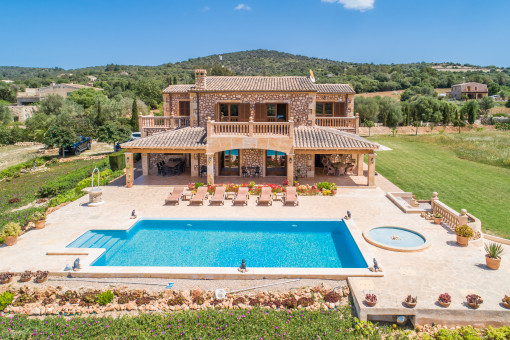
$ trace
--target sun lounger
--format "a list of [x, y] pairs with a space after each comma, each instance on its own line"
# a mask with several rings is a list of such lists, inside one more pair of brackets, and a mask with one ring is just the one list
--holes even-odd
[[210, 200], [209, 202], [210, 204], [217, 203], [220, 205], [224, 205], [226, 195], [225, 194], [226, 188], [223, 186], [218, 186], [220, 187], [216, 187], [215, 192], [213, 196]]
[[299, 203], [297, 195], [296, 187], [292, 186], [287, 186], [286, 189], [286, 191], [284, 195], [284, 205], [290, 205], [294, 206], [299, 205]]
[[248, 204], [249, 194], [249, 188], [247, 187], [240, 187], [233, 201], [233, 205], [246, 205]]
[[176, 204], [178, 205], [183, 195], [184, 187], [174, 187], [173, 191], [172, 191], [171, 195], [169, 195], [165, 201], [165, 204]]
[[260, 195], [257, 199], [257, 204], [260, 205], [272, 205], [272, 188], [270, 187], [262, 187], [262, 189]]
[[190, 205], [196, 204], [203, 205], [204, 201], [207, 197], [207, 192], [208, 188], [205, 186], [201, 186], [203, 187], [198, 187], [197, 192], [191, 197], [190, 201]]

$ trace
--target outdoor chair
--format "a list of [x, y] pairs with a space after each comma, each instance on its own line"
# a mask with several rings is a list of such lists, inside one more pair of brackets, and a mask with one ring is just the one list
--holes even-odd
[[181, 199], [182, 199], [184, 188], [185, 187], [174, 187], [173, 191], [172, 192], [165, 201], [165, 205], [172, 204], [179, 204]]
[[204, 175], [202, 174], [207, 174], [207, 166], [201, 166], [199, 173], [199, 176], [201, 177]]
[[243, 166], [241, 167], [242, 171], [242, 176], [244, 177], [248, 177], [248, 172], [245, 166]]
[[225, 190], [226, 192], [226, 187], [222, 186], [218, 186], [220, 187], [216, 187], [213, 197], [211, 198], [209, 202], [211, 206], [213, 203], [217, 203], [220, 205], [224, 205], [224, 204], [226, 196]]
[[203, 187], [198, 187], [197, 192], [191, 197], [189, 206], [190, 205], [195, 205], [193, 204], [203, 205], [205, 199], [206, 201], [208, 194], [207, 189], [208, 191], [208, 187], [206, 186], [201, 186]]
[[240, 187], [234, 199], [233, 200], [233, 205], [246, 205], [248, 204], [249, 194], [249, 188], [247, 187]]
[[261, 175], [261, 170], [259, 166], [257, 166], [254, 173], [254, 178], [255, 176], [260, 177]]
[[284, 205], [290, 205], [295, 206], [299, 205], [298, 197], [297, 192], [297, 188], [293, 186], [287, 186], [286, 189], [286, 193], [285, 191], [283, 199], [284, 201]]
[[257, 205], [268, 205], [266, 206], [272, 205], [272, 188], [270, 187], [262, 187], [261, 193], [257, 199]]

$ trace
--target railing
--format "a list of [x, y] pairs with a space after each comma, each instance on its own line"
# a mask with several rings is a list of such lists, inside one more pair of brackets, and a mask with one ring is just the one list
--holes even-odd
[[282, 136], [293, 137], [294, 124], [292, 120], [288, 122], [255, 122], [251, 121], [247, 122], [217, 122], [208, 120], [207, 125], [207, 132], [208, 136], [220, 135], [249, 136]]
[[334, 128], [336, 129], [354, 132], [358, 135], [359, 127], [359, 116], [352, 117], [315, 117], [315, 123], [317, 126]]
[[146, 131], [153, 130], [164, 131], [164, 130], [180, 128], [190, 126], [190, 116], [139, 116], [139, 124], [140, 128]]
[[430, 202], [431, 202], [431, 207], [434, 214], [440, 214], [442, 217], [442, 222], [447, 225], [453, 229], [458, 226], [465, 225], [469, 226], [476, 232], [481, 232], [481, 221], [474, 216], [470, 214], [463, 208], [460, 213], [456, 211], [444, 203], [440, 201], [436, 193], [434, 192]]

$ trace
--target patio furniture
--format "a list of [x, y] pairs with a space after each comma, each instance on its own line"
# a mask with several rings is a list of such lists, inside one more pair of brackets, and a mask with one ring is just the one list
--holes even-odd
[[173, 191], [172, 192], [165, 201], [165, 205], [172, 204], [176, 204], [178, 205], [183, 195], [184, 187], [174, 187]]
[[284, 197], [284, 205], [290, 205], [295, 206], [299, 205], [298, 197], [297, 192], [297, 188], [292, 186], [288, 186], [287, 185], [286, 190]]
[[191, 197], [189, 206], [190, 205], [195, 205], [193, 204], [203, 205], [205, 199], [206, 201], [207, 197], [208, 194], [207, 191], [208, 190], [207, 186], [201, 186], [203, 187], [198, 187], [198, 188], [195, 194]]
[[189, 201], [191, 198], [193, 194], [192, 191], [186, 191], [188, 192], [184, 192], [182, 198], [183, 201]]
[[206, 176], [207, 174], [207, 166], [201, 166], [199, 173], [199, 176], [202, 177], [204, 173]]
[[247, 187], [240, 187], [238, 190], [238, 192], [235, 197], [233, 201], [233, 205], [246, 205], [248, 204], [249, 194], [249, 188]]
[[256, 166], [255, 168], [254, 177], [257, 177], [255, 176], [260, 177], [261, 175], [261, 170], [259, 166]]
[[210, 204], [217, 203], [220, 205], [224, 205], [225, 200], [226, 196], [225, 192], [226, 188], [223, 186], [219, 186], [221, 187], [216, 187], [213, 197], [211, 198], [209, 202]]
[[245, 166], [242, 166], [241, 168], [242, 172], [242, 176], [244, 177], [248, 177], [248, 175], [249, 175], [247, 170]]
[[226, 199], [229, 200], [233, 200], [235, 198], [236, 194], [235, 192], [231, 191], [230, 192], [226, 192]]
[[257, 199], [257, 205], [268, 205], [266, 206], [272, 205], [272, 188], [270, 187], [262, 187], [261, 192], [258, 198]]

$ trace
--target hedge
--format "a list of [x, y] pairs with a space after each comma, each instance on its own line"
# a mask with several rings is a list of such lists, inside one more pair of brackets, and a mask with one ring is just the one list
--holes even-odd
[[114, 171], [119, 170], [123, 170], [125, 167], [125, 158], [124, 151], [120, 151], [109, 155], [109, 162], [110, 168]]
[[[0, 172], [0, 179], [11, 177], [16, 177], [20, 175], [22, 169], [30, 169], [33, 165], [33, 160], [27, 160], [27, 161], [11, 166], [1, 171]], [[48, 156], [43, 156], [45, 157], [39, 157], [35, 159], [35, 164], [36, 166], [40, 166], [44, 164], [46, 162], [52, 158]]]

